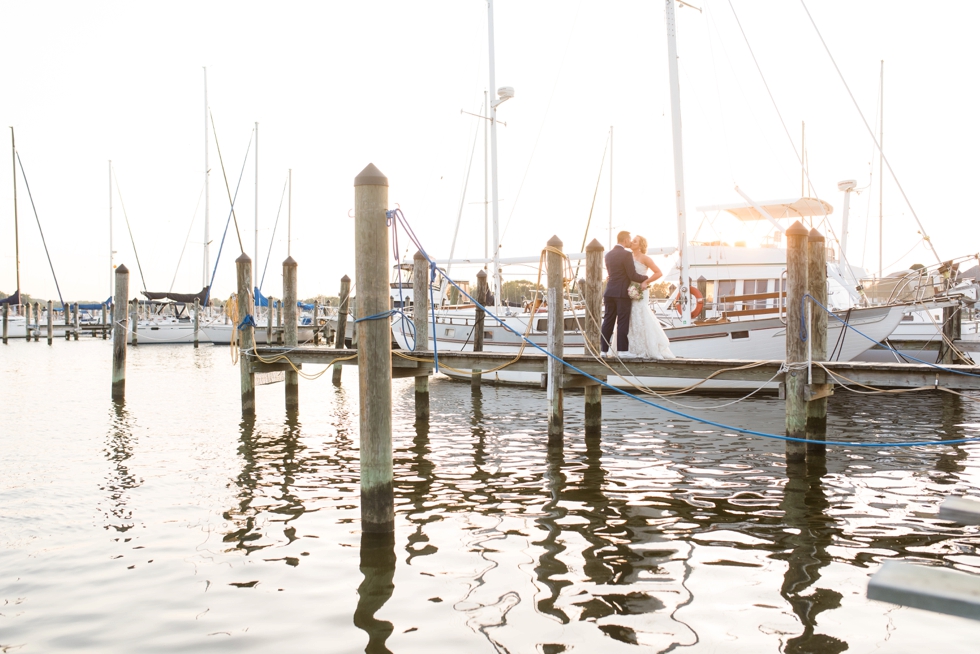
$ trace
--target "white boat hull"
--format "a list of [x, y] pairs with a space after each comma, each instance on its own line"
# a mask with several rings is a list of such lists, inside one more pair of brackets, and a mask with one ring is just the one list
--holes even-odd
[[[734, 359], [743, 360], [784, 360], [786, 326], [777, 318], [761, 319], [666, 329], [672, 352], [680, 358]], [[464, 318], [460, 311], [453, 316], [437, 313], [435, 325], [430, 321], [430, 348], [434, 343], [442, 351], [472, 351], [472, 336], [473, 312]], [[901, 321], [905, 307], [896, 306], [858, 309], [852, 311], [848, 320], [850, 325], [876, 341], [885, 339]], [[843, 326], [838, 320], [828, 316], [828, 351], [832, 352], [830, 360], [850, 361], [873, 346], [873, 342], [850, 330], [841, 338]], [[484, 351], [512, 353], [516, 356], [520, 346], [519, 339], [488, 317], [484, 329], [493, 336], [484, 340]], [[609, 376], [608, 384], [625, 388], [637, 386], [659, 389], [675, 389], [689, 386], [697, 381], [686, 378], [624, 378]], [[539, 386], [542, 382], [541, 373], [502, 371], [484, 373], [483, 379], [490, 382]], [[737, 390], [758, 388], [759, 383], [728, 380], [709, 380], [699, 387], [708, 390]], [[411, 331], [398, 318], [393, 324], [393, 335], [400, 348], [412, 350]], [[566, 331], [564, 350], [567, 354], [585, 354], [581, 333], [577, 331]], [[528, 315], [507, 317], [507, 322], [516, 330], [523, 332], [527, 325]], [[528, 337], [543, 348], [547, 349], [547, 334], [533, 330]], [[447, 376], [458, 379], [468, 379], [469, 375], [441, 370]], [[538, 313], [533, 318], [535, 326], [548, 317]], [[766, 387], [777, 388], [774, 381]]]

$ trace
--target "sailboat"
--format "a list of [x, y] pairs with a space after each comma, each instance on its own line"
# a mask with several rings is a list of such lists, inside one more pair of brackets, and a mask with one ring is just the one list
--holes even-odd
[[[785, 319], [778, 311], [766, 316], [743, 316], [739, 319], [707, 323], [695, 321], [698, 305], [691, 284], [691, 256], [685, 205], [676, 42], [673, 0], [666, 0], [667, 27], [674, 151], [675, 194], [677, 207], [678, 247], [649, 248], [648, 254], [678, 254], [679, 280], [690, 280], [680, 284], [674, 303], [680, 313], [666, 329], [672, 351], [677, 357], [755, 360], [782, 360], [785, 355]], [[513, 88], [502, 87], [490, 108], [494, 258], [461, 260], [460, 263], [493, 264], [494, 312], [514, 330], [525, 335], [533, 343], [547, 348], [547, 310], [501, 308], [501, 265], [509, 263], [537, 263], [537, 256], [501, 260], [498, 228], [496, 150], [496, 106], [514, 96]], [[437, 309], [430, 321], [429, 334], [440, 350], [471, 351], [476, 312], [473, 308], [460, 309]], [[857, 308], [849, 312], [848, 322], [877, 341], [886, 338], [901, 321], [904, 310], [901, 306]], [[521, 339], [489, 318], [484, 327], [484, 351], [517, 353], [522, 345]], [[580, 330], [584, 323], [584, 310], [570, 303], [565, 308], [564, 350], [569, 354], [585, 353], [584, 339]], [[828, 316], [828, 343], [840, 342], [836, 355], [838, 360], [850, 360], [873, 345], [866, 339], [842, 338], [843, 324]], [[689, 386], [692, 380], [676, 378], [619, 378], [611, 376], [608, 383], [621, 386], [642, 385], [659, 388], [677, 388]], [[540, 374], [505, 370], [484, 374], [484, 380], [508, 383], [540, 385]], [[393, 321], [392, 336], [402, 349], [416, 349], [408, 317], [399, 316]], [[707, 390], [753, 388], [758, 384], [726, 380], [710, 380], [701, 386]], [[494, 87], [493, 0], [488, 0], [490, 85]], [[468, 379], [468, 375], [443, 370], [450, 377]], [[585, 253], [568, 254], [569, 260], [584, 259]], [[420, 343], [418, 349], [429, 349]]]
[[11, 125], [11, 138], [13, 169], [13, 206], [14, 210], [15, 246], [16, 288], [14, 293], [6, 298], [0, 300], [0, 305], [6, 305], [15, 309], [19, 315], [8, 315], [7, 324], [7, 338], [26, 338], [28, 334], [28, 322], [26, 314], [26, 307], [21, 314], [20, 269], [19, 246], [19, 231], [17, 193], [16, 151], [14, 129]]

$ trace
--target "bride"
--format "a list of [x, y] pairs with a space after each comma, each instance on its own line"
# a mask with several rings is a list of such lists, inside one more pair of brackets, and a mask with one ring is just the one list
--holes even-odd
[[652, 312], [649, 303], [650, 284], [662, 277], [662, 273], [647, 252], [647, 239], [637, 234], [630, 243], [635, 267], [638, 273], [647, 275], [647, 287], [642, 293], [641, 299], [632, 302], [629, 335], [629, 352], [637, 357], [661, 359], [672, 359], [676, 356], [671, 352], [668, 339], [659, 321]]

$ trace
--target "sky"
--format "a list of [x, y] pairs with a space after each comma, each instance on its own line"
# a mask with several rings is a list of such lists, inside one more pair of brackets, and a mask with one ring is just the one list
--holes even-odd
[[[231, 225], [216, 268], [213, 295], [224, 298], [235, 290], [234, 260], [243, 249], [255, 260], [256, 212], [259, 232], [258, 267], [266, 295], [281, 296], [281, 262], [290, 254], [299, 264], [299, 295], [336, 294], [341, 275], [353, 275], [353, 177], [370, 162], [389, 176], [391, 207], [399, 206], [429, 252], [447, 258], [460, 217], [455, 256], [484, 255], [484, 122], [461, 111], [480, 113], [488, 78], [486, 0], [255, 3], [249, 2], [0, 2], [0, 127], [11, 126], [64, 300], [103, 299], [109, 295], [109, 160], [119, 182], [112, 200], [115, 261], [131, 269], [132, 297], [140, 289], [195, 292], [202, 287], [204, 228], [204, 66], [208, 71], [208, 101], [218, 136], [210, 141], [210, 226], [212, 266], [230, 213], [226, 177], [232, 194], [244, 169], [235, 207], [242, 243]], [[573, 252], [594, 237], [606, 244], [610, 226], [645, 235], [652, 247], [677, 245], [664, 1], [495, 0], [496, 86], [514, 86], [515, 97], [499, 107], [498, 148], [499, 207], [502, 257], [536, 256], [554, 234]], [[836, 183], [853, 178], [863, 191], [852, 199], [848, 260], [878, 270], [878, 158], [872, 138], [801, 4], [791, 0], [695, 0], [676, 11], [688, 232], [697, 240], [759, 241], [769, 226], [750, 226], [747, 236], [723, 216], [703, 216], [696, 207], [739, 202], [736, 185], [758, 202], [801, 196], [801, 124], [805, 122], [809, 194], [833, 204], [832, 226], [839, 231], [842, 197]], [[872, 130], [879, 125], [881, 60], [884, 64], [884, 149], [899, 183], [886, 174], [882, 194], [884, 271], [936, 261], [922, 239], [913, 209], [943, 259], [980, 250], [969, 192], [980, 172], [974, 77], [980, 46], [974, 32], [980, 5], [962, 0], [927, 6], [909, 1], [808, 1], [806, 5]], [[41, 297], [58, 297], [23, 178], [17, 170], [22, 291]], [[6, 129], [0, 145], [0, 290], [11, 293], [16, 285], [9, 135]], [[291, 238], [287, 238], [287, 202], [280, 204], [289, 169], [293, 172]], [[259, 123], [257, 213], [254, 142], [245, 160], [255, 122]], [[614, 128], [611, 181], [608, 140]], [[533, 278], [533, 268], [508, 271]], [[475, 268], [457, 275], [475, 279]]]

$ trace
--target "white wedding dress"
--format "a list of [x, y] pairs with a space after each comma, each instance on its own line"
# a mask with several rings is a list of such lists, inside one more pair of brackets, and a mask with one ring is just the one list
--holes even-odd
[[[668, 339], [659, 321], [651, 310], [649, 303], [649, 287], [642, 293], [642, 299], [632, 302], [630, 326], [628, 338], [629, 342], [629, 352], [637, 357], [659, 359], [672, 359], [676, 356], [671, 352]], [[636, 270], [639, 274], [648, 275], [648, 268], [638, 261], [634, 261]]]

